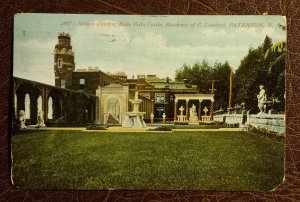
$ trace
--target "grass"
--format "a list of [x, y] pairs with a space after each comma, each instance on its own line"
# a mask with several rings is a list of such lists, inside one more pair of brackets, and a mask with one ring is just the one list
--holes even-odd
[[165, 133], [161, 132], [129, 133], [112, 133], [70, 131], [44, 132], [12, 136], [13, 171], [13, 183], [18, 187], [30, 189], [128, 189], [209, 190], [261, 190], [271, 190], [281, 183], [283, 178], [284, 152], [284, 139], [279, 139], [255, 135], [245, 132], [181, 132]]

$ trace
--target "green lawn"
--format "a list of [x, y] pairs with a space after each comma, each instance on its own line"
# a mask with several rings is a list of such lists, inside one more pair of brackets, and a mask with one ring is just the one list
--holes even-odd
[[284, 152], [284, 140], [251, 134], [246, 132], [181, 132], [165, 133], [161, 132], [129, 133], [88, 132], [60, 131], [54, 132], [48, 131], [37, 133], [31, 133], [13, 136], [12, 140], [13, 168], [12, 172], [14, 184], [19, 187], [29, 189], [163, 189], [217, 190], [269, 190], [281, 183], [283, 178]]

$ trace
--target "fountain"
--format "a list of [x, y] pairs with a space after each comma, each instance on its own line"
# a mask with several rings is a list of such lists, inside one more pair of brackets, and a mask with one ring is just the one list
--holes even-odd
[[135, 99], [130, 99], [129, 101], [132, 103], [133, 107], [133, 111], [131, 112], [127, 112], [125, 118], [124, 122], [122, 123], [122, 127], [125, 128], [141, 128], [146, 127], [146, 125], [143, 119], [143, 117], [146, 112], [140, 112], [139, 110], [139, 106], [143, 100], [138, 98], [138, 91], [136, 91], [135, 94]]

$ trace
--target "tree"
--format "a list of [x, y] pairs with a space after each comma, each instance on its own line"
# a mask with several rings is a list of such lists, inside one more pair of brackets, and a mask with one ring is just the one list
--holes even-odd
[[184, 81], [186, 78], [186, 82], [190, 84], [196, 85], [198, 86], [198, 90], [199, 92], [208, 93], [212, 77], [212, 67], [210, 66], [209, 65], [207, 61], [203, 60], [202, 63], [197, 62], [192, 65], [194, 66], [190, 66], [186, 64], [185, 64], [179, 69], [176, 70], [175, 75], [175, 79], [179, 81]]
[[257, 104], [256, 97], [258, 87], [260, 84], [265, 85], [265, 82], [261, 79], [262, 75], [259, 75], [260, 71], [259, 70], [262, 65], [261, 56], [261, 50], [259, 49], [253, 49], [249, 48], [248, 55], [243, 58], [239, 67], [236, 71], [236, 73], [234, 79], [234, 91], [235, 97], [234, 102], [239, 104], [243, 102], [245, 103], [245, 107], [249, 109], [253, 109], [256, 108]]
[[256, 112], [258, 110], [257, 105], [257, 100], [256, 96], [258, 92], [259, 85], [264, 85], [268, 97], [275, 96], [283, 98], [284, 92], [284, 81], [285, 83], [284, 73], [285, 65], [284, 67], [285, 59], [285, 43], [283, 42], [273, 45], [270, 37], [266, 36], [264, 41], [261, 46], [255, 49], [250, 48], [247, 55], [243, 59], [241, 63], [236, 72], [234, 83], [234, 92], [236, 95], [234, 99], [236, 103], [245, 102], [246, 109], [252, 109]]
[[186, 80], [189, 84], [198, 85], [198, 91], [202, 93], [210, 93], [210, 89], [212, 84], [212, 80], [215, 80], [215, 87], [218, 91], [215, 91], [215, 104], [217, 109], [221, 108], [226, 109], [228, 105], [229, 81], [230, 69], [229, 65], [227, 61], [224, 64], [220, 63], [216, 63], [211, 67], [205, 59], [201, 63], [197, 62], [191, 66], [184, 64], [181, 68], [176, 70], [175, 79], [181, 81]]
[[[253, 112], [258, 111], [257, 102], [257, 95], [259, 91], [259, 85], [264, 85], [268, 97], [275, 96], [279, 97], [283, 102], [285, 77], [285, 50], [286, 52], [285, 42], [276, 43], [274, 46], [272, 40], [269, 36], [266, 36], [263, 43], [258, 48], [250, 48], [247, 55], [242, 59], [240, 64], [233, 76], [233, 104], [238, 104], [245, 103], [246, 109], [252, 109]], [[180, 81], [186, 80], [189, 84], [196, 84], [198, 87], [198, 91], [202, 93], [209, 93], [209, 87], [210, 89], [212, 80], [215, 80], [215, 87], [217, 90], [215, 93], [216, 108], [218, 109], [222, 107], [224, 109], [228, 108], [229, 85], [230, 67], [227, 61], [224, 63], [216, 63], [212, 66], [209, 65], [207, 61], [203, 60], [202, 63], [197, 62], [192, 66], [185, 64], [179, 69], [176, 70], [176, 79]]]
[[282, 100], [284, 95], [285, 89], [285, 67], [286, 47], [286, 43], [284, 42], [279, 42], [274, 45], [271, 46], [266, 52], [264, 57], [266, 61], [268, 61], [267, 65], [268, 71], [268, 76], [273, 85], [273, 93], [272, 91], [273, 96], [277, 97]]
[[216, 109], [218, 109], [222, 108], [223, 110], [228, 108], [229, 96], [229, 91], [230, 67], [228, 61], [224, 61], [226, 62], [223, 64], [219, 63], [215, 63], [212, 74], [212, 77], [215, 81], [215, 89], [216, 87], [215, 96], [215, 105]]

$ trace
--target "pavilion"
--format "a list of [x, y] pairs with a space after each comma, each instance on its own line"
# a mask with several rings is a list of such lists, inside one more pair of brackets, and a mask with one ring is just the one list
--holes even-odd
[[174, 124], [178, 123], [178, 124], [182, 123], [191, 124], [196, 124], [200, 122], [209, 122], [213, 121], [214, 99], [214, 94], [175, 94], [174, 115]]

